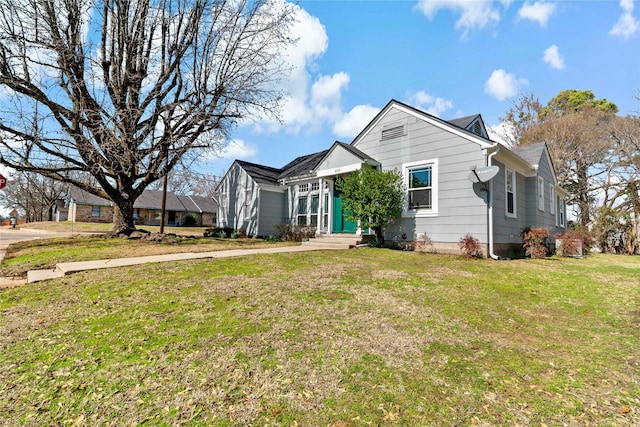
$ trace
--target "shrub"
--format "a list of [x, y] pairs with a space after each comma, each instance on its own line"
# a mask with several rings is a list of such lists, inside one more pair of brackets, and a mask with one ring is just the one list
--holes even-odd
[[197, 219], [194, 215], [190, 214], [189, 214], [185, 217], [184, 221], [184, 225], [187, 226], [193, 226], [197, 224]]
[[265, 240], [268, 242], [279, 242], [281, 241], [280, 237], [274, 235], [270, 235], [265, 238]]
[[419, 233], [414, 243], [414, 249], [418, 251], [429, 252], [435, 252], [432, 241], [431, 237], [426, 233]]
[[545, 258], [548, 252], [548, 249], [546, 245], [546, 241], [548, 237], [548, 230], [542, 227], [536, 228], [530, 228], [528, 227], [523, 230], [521, 234], [526, 255], [532, 258], [537, 259]]
[[592, 245], [594, 240], [593, 235], [586, 227], [579, 225], [575, 225], [566, 232], [555, 236], [555, 238], [561, 240], [562, 244], [556, 248], [559, 256], [578, 256], [589, 250]]
[[224, 227], [216, 227], [212, 228], [209, 228], [204, 231], [204, 237], [212, 237], [225, 238], [229, 235], [235, 232], [234, 231], [234, 230], [230, 228]]
[[280, 238], [284, 241], [295, 241], [300, 242], [306, 239], [315, 237], [316, 227], [296, 225], [284, 224], [279, 224], [275, 226], [279, 233]]
[[461, 237], [459, 241], [459, 245], [460, 249], [466, 258], [478, 258], [482, 256], [481, 250], [481, 246], [478, 239], [474, 238], [469, 232], [465, 236]]

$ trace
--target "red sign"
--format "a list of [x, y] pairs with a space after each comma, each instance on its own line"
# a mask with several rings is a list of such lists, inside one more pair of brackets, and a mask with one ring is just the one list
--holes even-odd
[[0, 173], [0, 189], [2, 189], [6, 186], [7, 182], [6, 178], [2, 175]]

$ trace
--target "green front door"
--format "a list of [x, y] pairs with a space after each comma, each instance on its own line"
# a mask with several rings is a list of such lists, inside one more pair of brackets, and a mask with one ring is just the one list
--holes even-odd
[[336, 191], [333, 198], [333, 222], [332, 233], [355, 233], [357, 230], [357, 222], [348, 221], [344, 215], [344, 211], [342, 205], [342, 200], [339, 196], [339, 193]]

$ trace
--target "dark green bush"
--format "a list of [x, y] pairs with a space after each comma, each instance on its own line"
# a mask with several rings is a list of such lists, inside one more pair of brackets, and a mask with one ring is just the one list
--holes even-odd
[[195, 226], [197, 223], [197, 219], [194, 215], [190, 214], [188, 214], [184, 219], [184, 225], [187, 226]]

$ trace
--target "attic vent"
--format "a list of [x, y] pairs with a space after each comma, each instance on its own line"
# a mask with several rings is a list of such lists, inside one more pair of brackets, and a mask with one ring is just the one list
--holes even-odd
[[483, 136], [481, 126], [479, 121], [476, 121], [473, 127], [473, 133], [474, 133], [480, 136]]
[[399, 137], [405, 135], [405, 127], [404, 125], [400, 125], [398, 126], [397, 126], [382, 130], [381, 140], [388, 140]]

